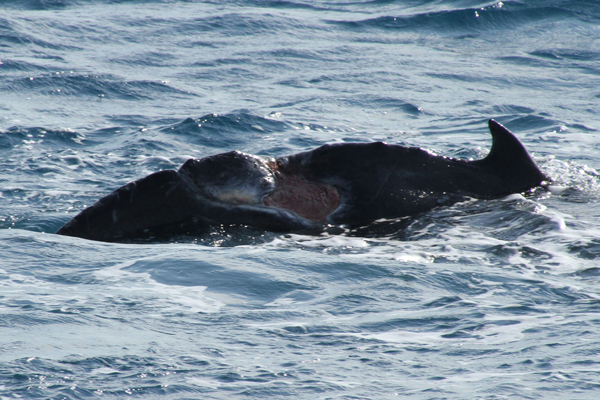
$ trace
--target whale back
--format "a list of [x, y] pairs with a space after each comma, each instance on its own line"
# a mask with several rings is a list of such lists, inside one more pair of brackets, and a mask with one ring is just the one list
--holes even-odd
[[448, 205], [469, 197], [484, 199], [496, 198], [510, 194], [524, 192], [550, 180], [541, 172], [519, 140], [510, 131], [491, 119], [489, 125], [493, 140], [489, 155], [482, 160], [468, 161], [439, 156], [422, 149], [382, 143], [345, 143], [325, 145], [313, 150], [280, 159], [284, 168], [297, 171], [306, 179], [334, 186], [341, 193], [341, 203], [338, 209], [329, 216], [328, 221], [335, 224], [361, 225], [382, 218], [392, 218], [414, 215], [442, 205]]
[[238, 152], [231, 152], [188, 161], [178, 171], [170, 170], [160, 171], [121, 187], [81, 212], [59, 230], [58, 234], [105, 241], [120, 240], [132, 237], [153, 237], [178, 234], [194, 234], [216, 225], [245, 225], [272, 231], [318, 230], [325, 223], [359, 226], [381, 219], [395, 219], [415, 215], [443, 205], [450, 205], [468, 197], [487, 199], [526, 191], [550, 181], [540, 170], [519, 140], [510, 131], [491, 119], [489, 125], [493, 140], [489, 154], [481, 160], [469, 161], [440, 156], [422, 149], [382, 143], [344, 143], [322, 146], [314, 150], [276, 159], [257, 157]]

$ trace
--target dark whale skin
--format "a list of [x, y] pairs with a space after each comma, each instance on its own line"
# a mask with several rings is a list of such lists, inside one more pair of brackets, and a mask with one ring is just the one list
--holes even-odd
[[117, 241], [159, 233], [164, 235], [191, 234], [212, 225], [244, 225], [271, 231], [320, 230], [325, 224], [363, 226], [380, 219], [392, 219], [415, 215], [439, 206], [448, 205], [467, 197], [490, 199], [527, 191], [551, 181], [537, 166], [519, 140], [507, 129], [492, 119], [488, 121], [493, 140], [490, 152], [484, 159], [471, 161], [438, 156], [421, 149], [381, 143], [348, 143], [325, 145], [310, 151], [275, 159], [249, 155], [236, 151], [188, 161], [178, 170], [160, 171], [121, 187], [84, 210], [58, 230], [58, 234], [102, 241]]

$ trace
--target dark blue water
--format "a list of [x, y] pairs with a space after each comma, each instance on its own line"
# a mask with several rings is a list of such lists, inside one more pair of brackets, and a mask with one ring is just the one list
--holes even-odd
[[[124, 398], [161, 399], [289, 398], [312, 399], [413, 398], [417, 399], [596, 398], [600, 388], [600, 176], [600, 5], [594, 1], [388, 1], [170, 1], [0, 0], [0, 398], [51, 399]], [[557, 181], [550, 191], [489, 201], [469, 201], [434, 211], [412, 221], [387, 221], [370, 230], [310, 236], [268, 233], [245, 228], [212, 230], [206, 235], [157, 243], [107, 244], [52, 234], [81, 209], [123, 184], [162, 169], [176, 168], [187, 159], [233, 150], [272, 156], [291, 154], [326, 143], [383, 141], [426, 148], [439, 154], [463, 158], [483, 157], [491, 145], [486, 119], [495, 118], [518, 135], [544, 171]]]

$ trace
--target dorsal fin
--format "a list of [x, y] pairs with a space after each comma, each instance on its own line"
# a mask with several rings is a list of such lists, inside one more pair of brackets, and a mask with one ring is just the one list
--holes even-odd
[[546, 175], [541, 172], [523, 145], [516, 136], [502, 125], [490, 118], [489, 123], [489, 128], [492, 135], [492, 147], [488, 155], [483, 159], [475, 162], [480, 166], [491, 170], [507, 182], [509, 182], [514, 191], [522, 191], [539, 185], [545, 181], [552, 181]]

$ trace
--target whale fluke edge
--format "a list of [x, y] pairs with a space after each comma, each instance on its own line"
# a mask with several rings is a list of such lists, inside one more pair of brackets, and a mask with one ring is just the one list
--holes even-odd
[[120, 241], [156, 235], [192, 234], [213, 225], [244, 225], [268, 231], [291, 231], [320, 230], [328, 224], [361, 227], [380, 219], [394, 219], [414, 215], [467, 198], [490, 199], [527, 191], [552, 181], [538, 167], [520, 141], [506, 128], [494, 120], [488, 120], [493, 143], [489, 154], [483, 159], [471, 161], [438, 156], [421, 149], [377, 142], [327, 144], [313, 150], [278, 158], [255, 156], [236, 151], [186, 161], [178, 170], [164, 170], [122, 186], [82, 211], [58, 230], [58, 234], [100, 241]]

